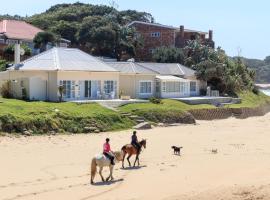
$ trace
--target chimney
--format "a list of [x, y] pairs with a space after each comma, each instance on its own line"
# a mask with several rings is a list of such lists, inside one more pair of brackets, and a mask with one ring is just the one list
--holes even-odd
[[212, 41], [213, 41], [213, 30], [209, 30], [209, 40]]
[[180, 27], [180, 34], [181, 38], [184, 38], [184, 26], [182, 24]]
[[14, 65], [18, 65], [20, 62], [20, 44], [21, 43], [17, 42], [14, 47]]

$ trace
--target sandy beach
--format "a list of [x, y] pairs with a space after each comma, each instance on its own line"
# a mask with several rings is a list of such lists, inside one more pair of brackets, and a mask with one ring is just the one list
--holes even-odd
[[[91, 158], [102, 150], [102, 145], [105, 138], [110, 137], [113, 150], [119, 150], [122, 146], [130, 141], [130, 131], [108, 133], [88, 135], [73, 135], [22, 137], [18, 138], [12, 137], [0, 137], [0, 200], [56, 200], [60, 199], [71, 200], [86, 200], [90, 199], [109, 200], [148, 200], [152, 199], [159, 200], [241, 200], [266, 200], [270, 198], [270, 115], [242, 120], [231, 118], [226, 120], [212, 121], [198, 121], [198, 125], [186, 125], [174, 127], [158, 128], [138, 132], [138, 138], [147, 138], [147, 147], [141, 154], [141, 168], [121, 169], [120, 163], [116, 165], [114, 173], [115, 181], [107, 183], [100, 183], [100, 177], [96, 176], [96, 185], [89, 185], [89, 170]], [[173, 156], [171, 145], [183, 146], [182, 156]], [[212, 149], [217, 149], [218, 153], [212, 153]], [[103, 173], [107, 176], [107, 168]]]

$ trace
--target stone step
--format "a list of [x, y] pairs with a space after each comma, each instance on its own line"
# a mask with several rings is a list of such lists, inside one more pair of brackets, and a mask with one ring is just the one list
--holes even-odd
[[132, 114], [128, 113], [124, 114], [120, 114], [123, 116], [128, 117], [132, 116]]
[[135, 120], [139, 118], [140, 117], [136, 115], [132, 115], [128, 117], [131, 119], [134, 119]]
[[142, 123], [146, 121], [143, 119], [137, 119], [136, 122], [138, 123]]

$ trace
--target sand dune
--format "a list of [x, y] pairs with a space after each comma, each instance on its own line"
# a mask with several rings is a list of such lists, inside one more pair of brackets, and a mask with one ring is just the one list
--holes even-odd
[[[114, 172], [115, 182], [100, 183], [100, 177], [96, 176], [96, 185], [89, 185], [89, 168], [92, 156], [101, 151], [103, 142], [106, 137], [111, 137], [112, 149], [117, 150], [130, 141], [130, 131], [126, 131], [93, 135], [82, 135], [60, 136], [51, 137], [47, 136], [13, 138], [7, 137], [0, 137], [0, 200], [52, 200], [56, 199], [77, 200], [99, 199], [104, 200], [147, 200], [151, 199], [162, 200], [199, 200], [230, 200], [251, 200], [270, 199], [270, 114], [263, 117], [250, 118], [245, 120], [230, 119], [217, 121], [198, 121], [199, 125], [192, 125], [164, 128], [156, 128], [152, 130], [142, 131], [138, 133], [139, 138], [147, 138], [147, 147], [141, 155], [141, 168], [130, 168], [123, 170], [118, 163]], [[170, 145], [184, 146], [181, 156], [174, 156]], [[211, 149], [217, 149], [217, 153], [213, 153]], [[107, 176], [108, 170], [103, 172]]]

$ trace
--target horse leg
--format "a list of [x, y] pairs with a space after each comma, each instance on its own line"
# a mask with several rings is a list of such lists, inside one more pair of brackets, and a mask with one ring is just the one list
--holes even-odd
[[111, 165], [109, 168], [110, 170], [110, 174], [107, 178], [106, 181], [109, 181], [110, 177], [112, 181], [113, 179], [113, 174], [112, 176], [113, 171], [113, 167], [115, 167]]
[[129, 160], [132, 155], [131, 153], [127, 158], [127, 160], [129, 164], [130, 168], [131, 166], [130, 160]]
[[137, 156], [138, 158], [137, 157], [138, 165], [139, 166], [140, 166], [139, 157], [139, 155]]
[[105, 181], [103, 175], [102, 177], [102, 173], [103, 167], [100, 167], [99, 173], [101, 178], [103, 182]]
[[138, 159], [138, 155], [137, 153], [134, 163], [134, 168]]

